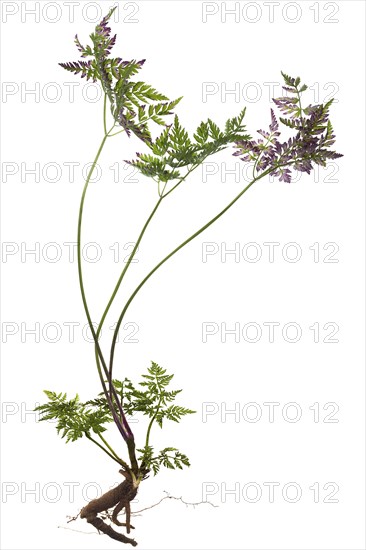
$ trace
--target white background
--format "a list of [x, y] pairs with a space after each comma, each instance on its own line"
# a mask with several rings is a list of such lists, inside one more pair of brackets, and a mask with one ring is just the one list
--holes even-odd
[[[208, 115], [221, 125], [247, 104], [246, 124], [250, 134], [269, 125], [270, 83], [276, 83], [275, 95], [280, 95], [281, 69], [309, 84], [308, 103], [324, 102], [331, 93], [336, 100], [330, 113], [337, 137], [336, 150], [345, 155], [326, 169], [289, 184], [266, 180], [257, 183], [224, 217], [166, 264], [146, 285], [131, 306], [125, 321], [138, 324], [137, 343], [118, 344], [115, 375], [137, 379], [152, 359], [175, 374], [175, 387], [184, 389], [179, 402], [199, 411], [179, 424], [152, 431], [155, 448], [173, 444], [190, 456], [192, 468], [179, 472], [166, 471], [142, 484], [135, 510], [158, 501], [167, 492], [191, 502], [205, 500], [204, 487], [209, 483], [213, 493], [208, 498], [217, 508], [204, 503], [194, 509], [170, 500], [134, 519], [140, 549], [364, 549], [364, 240], [364, 2], [277, 2], [271, 19], [269, 2], [236, 2], [237, 16], [224, 13], [236, 3], [146, 1], [122, 5], [112, 30], [118, 34], [114, 56], [147, 60], [140, 77], [171, 97], [185, 96], [176, 112], [191, 131]], [[89, 399], [99, 391], [92, 346], [81, 335], [86, 322], [79, 294], [76, 261], [70, 261], [66, 243], [75, 242], [77, 214], [83, 182], [82, 167], [93, 159], [102, 137], [102, 102], [87, 101], [85, 81], [61, 70], [57, 62], [79, 59], [73, 40], [76, 31], [83, 44], [94, 27], [98, 3], [75, 2], [72, 22], [67, 2], [2, 2], [3, 163], [13, 163], [18, 172], [2, 185], [3, 270], [3, 330], [2, 499], [2, 543], [4, 549], [118, 548], [118, 543], [96, 533], [83, 521], [66, 524], [66, 515], [76, 515], [87, 500], [121, 480], [115, 464], [84, 440], [65, 446], [51, 424], [38, 424], [30, 410], [43, 399], [42, 389], [65, 391]], [[98, 322], [123, 265], [124, 245], [134, 240], [157, 199], [155, 184], [137, 175], [137, 182], [121, 181], [131, 172], [122, 166], [142, 145], [122, 135], [109, 140], [100, 160], [101, 178], [90, 186], [85, 207], [84, 243], [96, 242], [103, 252], [100, 262], [85, 262], [86, 290], [94, 322]], [[227, 204], [245, 184], [244, 178], [224, 173], [221, 164], [234, 170], [236, 160], [228, 149], [211, 160], [217, 162], [218, 173], [205, 179], [198, 171], [163, 204], [149, 230], [108, 319], [101, 342], [107, 352], [114, 324], [129, 293], [161, 258]], [[229, 336], [224, 344], [220, 332], [202, 341], [203, 322], [231, 328], [257, 322], [264, 332], [257, 343]], [[299, 342], [290, 344], [281, 334], [286, 323], [297, 323], [303, 331]], [[295, 263], [281, 254], [287, 243], [297, 243], [302, 255]], [[324, 343], [331, 330], [323, 328], [326, 323], [338, 324], [337, 343]], [[202, 262], [203, 243], [213, 243], [219, 251]], [[59, 324], [59, 341], [50, 343], [56, 332], [41, 333], [48, 323]], [[269, 343], [267, 321], [280, 323], [273, 343]], [[41, 172], [47, 163], [59, 164], [59, 181], [50, 182], [56, 171]], [[263, 256], [255, 263], [247, 260], [255, 251], [246, 244], [255, 242]], [[328, 243], [337, 243], [336, 262], [323, 261], [334, 248], [322, 249]], [[63, 253], [58, 262], [49, 261], [52, 241]], [[293, 486], [282, 496], [288, 482], [301, 489], [299, 500], [291, 503]], [[21, 172], [39, 163], [40, 181]], [[109, 247], [120, 242], [122, 260], [117, 264]], [[217, 92], [203, 100], [202, 89], [208, 81]], [[219, 255], [226, 249], [239, 248], [240, 258]], [[112, 164], [120, 163], [120, 182], [114, 183]], [[288, 420], [297, 411], [287, 403], [296, 403], [302, 417], [295, 423]], [[320, 323], [320, 342], [314, 343], [313, 323]], [[78, 323], [72, 344], [66, 323]], [[139, 445], [146, 426], [134, 424]], [[262, 415], [256, 423], [248, 421], [254, 414], [253, 401]], [[72, 183], [66, 163], [78, 163]], [[270, 263], [268, 242], [276, 243], [274, 261]], [[270, 423], [268, 402], [276, 403], [274, 421]], [[38, 323], [41, 340], [26, 332]], [[110, 438], [120, 452], [120, 438], [113, 429]], [[72, 102], [67, 83], [79, 83]], [[269, 498], [268, 482], [277, 483], [272, 503]], [[314, 261], [313, 243], [319, 243], [319, 262]], [[239, 90], [240, 98], [224, 93], [226, 88]], [[39, 245], [40, 257], [24, 252]], [[319, 421], [315, 422], [313, 403], [319, 403]], [[314, 484], [319, 484], [319, 502], [314, 502]], [[202, 417], [208, 402], [214, 415]], [[263, 491], [254, 504], [253, 487]], [[335, 502], [325, 502], [336, 486]], [[217, 11], [203, 22], [203, 11]], [[111, 3], [100, 1], [104, 15]], [[39, 86], [39, 95], [23, 93]], [[224, 412], [237, 406], [238, 416]], [[39, 19], [26, 10], [39, 9]]]

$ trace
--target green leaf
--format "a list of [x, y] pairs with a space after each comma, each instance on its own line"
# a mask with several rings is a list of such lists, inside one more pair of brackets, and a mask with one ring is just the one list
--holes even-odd
[[178, 115], [175, 115], [173, 125], [171, 129], [170, 136], [170, 140], [171, 146], [176, 152], [180, 152], [181, 150], [186, 149], [192, 144], [189, 138], [188, 133], [182, 126], [179, 121]]
[[207, 142], [209, 135], [208, 123], [201, 122], [201, 123], [198, 127], [195, 134], [193, 136], [196, 141], [202, 146]]
[[174, 405], [170, 406], [166, 409], [166, 411], [165, 416], [170, 420], [177, 422], [179, 422], [182, 417], [187, 415], [196, 413], [197, 412], [180, 406]]
[[[176, 114], [173, 124], [165, 129], [155, 142], [148, 143], [149, 147], [158, 160], [153, 157], [138, 153], [138, 159], [128, 162], [141, 171], [143, 175], [150, 176], [159, 181], [166, 182], [176, 179], [182, 179], [179, 169], [185, 167], [190, 170], [198, 166], [208, 157], [224, 149], [231, 143], [252, 138], [248, 135], [242, 133], [246, 130], [243, 124], [245, 113], [245, 107], [237, 116], [227, 120], [224, 133], [210, 118], [205, 122], [201, 122], [191, 140], [187, 131], [182, 125]], [[151, 114], [154, 108], [156, 112], [163, 105], [151, 106], [147, 114], [154, 118]], [[165, 109], [169, 108], [171, 104], [165, 104]], [[170, 172], [168, 167], [173, 168]]]
[[169, 100], [165, 95], [160, 93], [151, 86], [143, 82], [139, 81], [134, 84], [131, 89], [131, 94], [141, 101], [156, 101]]
[[155, 456], [152, 446], [148, 446], [137, 451], [141, 453], [140, 459], [148, 469], [152, 469], [155, 476], [160, 471], [161, 465], [169, 469], [183, 469], [183, 466], [189, 467], [190, 463], [187, 456], [174, 447], [167, 447], [162, 450]]
[[40, 421], [44, 421], [53, 419], [57, 420], [56, 428], [57, 432], [61, 437], [66, 439], [66, 442], [75, 441], [80, 438], [93, 431], [96, 433], [102, 433], [106, 429], [104, 425], [112, 421], [112, 417], [109, 411], [99, 402], [81, 404], [78, 394], [71, 400], [67, 400], [67, 393], [57, 393], [46, 390], [44, 392], [49, 399], [48, 403], [41, 405], [36, 408], [41, 414]]
[[214, 140], [218, 140], [223, 135], [220, 130], [218, 126], [210, 119], [208, 119], [209, 132], [209, 136]]

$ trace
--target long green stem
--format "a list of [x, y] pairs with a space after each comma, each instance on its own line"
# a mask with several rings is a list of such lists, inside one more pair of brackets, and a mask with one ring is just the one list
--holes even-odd
[[[92, 322], [86, 298], [83, 280], [81, 249], [81, 233], [83, 214], [86, 193], [93, 173], [108, 136], [109, 135], [105, 134], [100, 145], [95, 158], [90, 169], [86, 179], [82, 194], [79, 211], [77, 238], [77, 254], [78, 268], [79, 282], [84, 308], [90, 329], [94, 338], [95, 331]], [[97, 342], [98, 348], [98, 352], [102, 359], [102, 352]], [[103, 378], [100, 367], [98, 370], [101, 378]]]
[[[108, 134], [105, 134], [99, 148], [88, 174], [83, 190], [80, 204], [78, 221], [77, 244], [77, 254], [78, 268], [79, 284], [84, 308], [88, 322], [97, 350], [99, 356], [103, 366], [105, 376], [108, 376], [108, 371], [96, 334], [90, 314], [86, 298], [83, 279], [81, 249], [81, 232], [84, 206], [86, 193], [93, 173], [108, 136]], [[125, 435], [125, 430], [122, 421], [119, 420], [112, 401], [109, 397], [101, 367], [98, 361], [97, 367], [102, 386], [115, 421], [122, 435]]]
[[[84, 308], [92, 335], [106, 376], [108, 375], [108, 371], [96, 334], [91, 318], [86, 298], [83, 280], [81, 250], [81, 232], [84, 206], [86, 193], [93, 173], [110, 132], [114, 128], [114, 124], [110, 131], [106, 133], [103, 138], [91, 167], [88, 173], [83, 190], [80, 204], [78, 221], [77, 242], [77, 256], [79, 283]], [[115, 422], [121, 434], [125, 440], [130, 436], [131, 436], [129, 427], [125, 418], [121, 407], [118, 407], [121, 419], [118, 416], [112, 400], [108, 394], [100, 364], [97, 364], [98, 372], [101, 382], [103, 390], [106, 396], [107, 401]], [[106, 101], [104, 101], [103, 120], [106, 121]], [[118, 399], [116, 399], [117, 407], [118, 405]]]

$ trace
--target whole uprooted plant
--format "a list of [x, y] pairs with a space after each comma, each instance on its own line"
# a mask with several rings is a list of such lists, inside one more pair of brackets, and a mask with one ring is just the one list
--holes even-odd
[[[227, 212], [255, 182], [269, 175], [277, 176], [280, 181], [290, 182], [292, 170], [310, 173], [315, 164], [326, 166], [326, 161], [343, 156], [329, 149], [336, 141], [329, 115], [332, 99], [325, 104], [302, 106], [302, 95], [308, 87], [300, 84], [300, 78], [293, 78], [283, 73], [286, 95], [273, 100], [283, 115], [278, 120], [295, 133], [286, 141], [281, 141], [279, 126], [275, 113], [271, 109], [269, 130], [257, 130], [261, 137], [257, 141], [247, 135], [243, 123], [245, 108], [235, 117], [228, 119], [223, 129], [210, 119], [201, 123], [190, 137], [176, 114], [171, 122], [167, 121], [182, 98], [171, 101], [151, 86], [134, 78], [141, 69], [145, 61], [126, 60], [109, 56], [117, 38], [111, 35], [109, 21], [115, 9], [113, 8], [90, 35], [92, 44], [84, 47], [76, 35], [75, 42], [82, 59], [78, 61], [59, 64], [66, 70], [87, 79], [100, 82], [104, 93], [103, 138], [86, 180], [81, 199], [78, 223], [77, 248], [79, 282], [84, 307], [95, 345], [95, 358], [103, 392], [93, 399], [81, 404], [78, 396], [68, 400], [66, 394], [46, 391], [48, 402], [38, 407], [42, 420], [57, 419], [57, 432], [69, 442], [85, 437], [96, 445], [121, 467], [120, 472], [125, 478], [121, 484], [91, 502], [81, 510], [81, 516], [99, 530], [115, 540], [136, 545], [134, 540], [117, 531], [98, 514], [113, 509], [110, 518], [114, 524], [125, 527], [130, 533], [130, 503], [135, 497], [140, 484], [152, 470], [155, 476], [162, 466], [172, 469], [190, 465], [188, 457], [173, 447], [167, 447], [156, 453], [150, 441], [151, 429], [155, 421], [161, 428], [165, 420], [179, 422], [181, 417], [196, 412], [173, 403], [181, 390], [167, 390], [173, 376], [153, 361], [137, 388], [127, 377], [123, 381], [113, 378], [114, 353], [119, 331], [126, 312], [135, 296], [151, 276], [170, 258]], [[96, 331], [92, 322], [84, 289], [81, 255], [81, 234], [85, 196], [93, 173], [103, 148], [109, 138], [123, 132], [141, 141], [146, 150], [128, 163], [156, 182], [158, 198], [121, 273]], [[100, 334], [107, 315], [150, 222], [160, 206], [206, 159], [231, 145], [235, 148], [234, 156], [253, 164], [253, 179], [214, 217], [180, 244], [154, 267], [136, 287], [121, 312], [114, 332], [108, 364], [99, 342]], [[148, 417], [147, 430], [144, 445], [136, 448], [134, 436], [126, 416], [139, 413]], [[122, 459], [106, 440], [105, 433], [110, 422], [116, 425], [127, 447], [128, 460]], [[159, 136], [154, 140], [149, 127], [151, 122], [164, 128]], [[118, 519], [118, 514], [124, 509], [127, 520], [122, 524]], [[108, 130], [108, 118], [113, 119]], [[106, 112], [109, 103], [110, 117]]]

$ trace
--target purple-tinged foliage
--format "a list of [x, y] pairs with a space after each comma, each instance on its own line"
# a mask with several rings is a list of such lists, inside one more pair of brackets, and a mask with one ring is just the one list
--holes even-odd
[[78, 35], [75, 35], [74, 41], [77, 48], [81, 54], [81, 57], [84, 57], [93, 56], [93, 52], [90, 46], [88, 45], [85, 47], [81, 44], [78, 38]]
[[269, 127], [270, 132], [269, 132], [262, 130], [258, 130], [258, 133], [264, 137], [267, 140], [273, 144], [275, 144], [276, 140], [277, 137], [280, 136], [280, 132], [278, 130], [279, 126], [273, 111], [271, 108], [271, 119], [272, 121]]
[[92, 61], [80, 61], [64, 63], [58, 63], [61, 67], [75, 74], [80, 74], [81, 78], [86, 77], [88, 81], [91, 77], [95, 83], [97, 79], [95, 72], [92, 65]]
[[308, 88], [305, 84], [299, 88], [300, 78], [294, 78], [282, 73], [286, 85], [282, 87], [293, 96], [287, 97], [280, 97], [273, 100], [281, 112], [288, 115], [288, 119], [280, 117], [280, 121], [286, 126], [297, 131], [296, 135], [287, 141], [281, 143], [278, 139], [280, 135], [278, 123], [274, 113], [271, 108], [271, 123], [268, 131], [258, 130], [259, 134], [265, 139], [237, 141], [235, 146], [238, 150], [233, 155], [238, 156], [245, 162], [254, 162], [254, 169], [257, 173], [265, 171], [279, 178], [280, 181], [291, 182], [291, 168], [301, 172], [310, 173], [313, 168], [313, 163], [325, 166], [327, 160], [339, 158], [344, 156], [328, 149], [336, 141], [332, 126], [329, 120], [329, 108], [333, 101], [318, 105], [310, 105], [303, 109], [301, 105], [301, 99], [300, 94]]
[[282, 97], [277, 98], [273, 100], [276, 105], [280, 111], [287, 115], [290, 115], [292, 119], [300, 116], [301, 110], [297, 104], [299, 100], [296, 98]]
[[76, 34], [74, 42], [83, 59], [89, 55], [92, 59], [87, 62], [83, 60], [58, 64], [63, 68], [68, 71], [94, 81], [99, 81], [109, 101], [112, 116], [116, 124], [122, 126], [128, 136], [134, 134], [140, 139], [148, 144], [151, 143], [151, 135], [147, 123], [150, 120], [159, 125], [165, 126], [166, 124], [162, 117], [172, 114], [172, 110], [182, 98], [170, 102], [166, 96], [160, 93], [151, 86], [142, 82], [134, 82], [130, 79], [137, 74], [145, 63], [146, 59], [126, 61], [119, 57], [113, 58], [109, 57], [112, 49], [116, 42], [116, 35], [112, 36], [109, 21], [116, 8], [112, 8], [109, 12], [95, 28], [95, 32], [90, 35], [92, 46], [88, 45], [84, 47]]
[[108, 25], [109, 20], [112, 14], [115, 10], [115, 8], [113, 8], [102, 20], [98, 25], [97, 25], [95, 30], [97, 35], [101, 36], [107, 39], [110, 37], [111, 29]]
[[95, 47], [95, 52], [96, 56], [100, 56], [104, 58], [108, 56], [116, 42], [116, 34], [112, 38], [110, 35], [112, 29], [108, 26], [109, 20], [116, 8], [110, 9], [110, 11], [95, 28], [95, 33], [92, 34], [91, 37]]
[[276, 133], [273, 135], [280, 135], [280, 132], [278, 132], [279, 126], [273, 110], [272, 108], [271, 110], [271, 123], [269, 127], [270, 131]]

